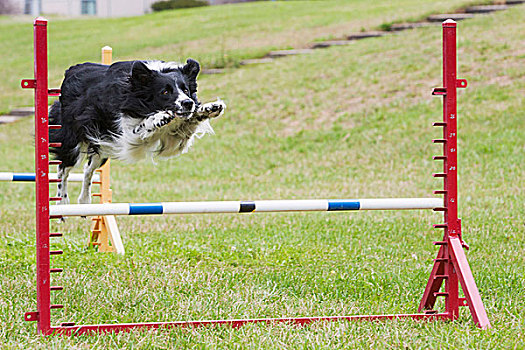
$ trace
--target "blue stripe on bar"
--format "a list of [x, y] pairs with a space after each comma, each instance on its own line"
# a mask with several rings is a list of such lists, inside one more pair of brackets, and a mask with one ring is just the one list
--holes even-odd
[[359, 210], [360, 208], [360, 203], [361, 202], [357, 201], [334, 200], [328, 202], [328, 211], [336, 211], [355, 210]]
[[153, 203], [131, 204], [130, 202], [129, 207], [129, 215], [134, 215], [155, 214], [163, 214], [163, 205], [160, 203]]
[[35, 180], [35, 175], [31, 173], [14, 173], [13, 176], [13, 180], [11, 181], [29, 181], [34, 182]]

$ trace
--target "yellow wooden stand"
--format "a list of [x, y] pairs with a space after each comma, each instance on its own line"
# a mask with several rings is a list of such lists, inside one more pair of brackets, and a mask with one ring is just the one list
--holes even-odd
[[[114, 216], [97, 216], [93, 218], [93, 222], [90, 239], [90, 245], [98, 247], [98, 252], [115, 252], [119, 254], [124, 254], [125, 252], [118, 227]], [[93, 197], [100, 197], [100, 203], [112, 203], [112, 191], [110, 187], [110, 162], [109, 158], [103, 166], [96, 170], [99, 174], [99, 181], [94, 181], [93, 184], [99, 184], [100, 189], [99, 193], [93, 193]], [[112, 61], [112, 48], [107, 46], [102, 48], [102, 63], [109, 65]]]

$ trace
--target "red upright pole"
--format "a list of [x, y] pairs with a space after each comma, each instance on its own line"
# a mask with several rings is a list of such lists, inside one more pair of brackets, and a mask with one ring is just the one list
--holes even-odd
[[[445, 220], [446, 254], [451, 258], [447, 264], [448, 274], [447, 286], [448, 298], [446, 298], [446, 311], [453, 319], [458, 317], [460, 305], [468, 305], [475, 323], [481, 328], [485, 329], [491, 326], [464, 251], [465, 245], [461, 236], [461, 221], [458, 217], [458, 196], [457, 173], [458, 169], [457, 156], [457, 88], [465, 88], [467, 84], [466, 80], [456, 78], [456, 22], [448, 20], [443, 23], [444, 53], [444, 81], [446, 92], [444, 107], [444, 137], [446, 141], [444, 145], [445, 155], [444, 165], [445, 179], [445, 191], [444, 196]], [[466, 297], [460, 301], [458, 293], [458, 280]]]
[[49, 181], [48, 177], [49, 169], [49, 154], [48, 147], [49, 143], [48, 114], [48, 83], [47, 38], [47, 19], [37, 18], [34, 22], [34, 36], [35, 76], [36, 83], [35, 96], [35, 141], [36, 191], [36, 235], [37, 285], [37, 297], [38, 329], [43, 334], [49, 334], [51, 329], [50, 318], [51, 303], [50, 298], [50, 260], [49, 237]]
[[[49, 125], [48, 114], [48, 96], [56, 96], [60, 91], [56, 89], [48, 90], [47, 30], [47, 20], [39, 17], [34, 22], [34, 79], [22, 79], [22, 88], [30, 88], [35, 89], [35, 175], [36, 197], [36, 262], [37, 312], [26, 312], [24, 316], [26, 321], [38, 321], [38, 331], [45, 335], [53, 334], [54, 330], [51, 326], [50, 313], [51, 309], [58, 309], [64, 306], [51, 304], [50, 295], [52, 291], [63, 290], [58, 286], [51, 286], [50, 276], [51, 272], [62, 272], [60, 268], [50, 269], [50, 255], [62, 254], [62, 251], [50, 251], [50, 237], [60, 237], [61, 233], [50, 233], [50, 224], [49, 203], [51, 199], [49, 195], [49, 183], [56, 180], [49, 180], [49, 146], [60, 147], [59, 143], [49, 144], [49, 128], [58, 129], [60, 125]], [[52, 164], [60, 164], [57, 160]]]
[[[446, 93], [444, 100], [444, 120], [445, 126], [443, 127], [444, 151], [444, 185], [444, 201], [445, 234], [447, 240], [448, 236], [458, 236], [460, 231], [457, 208], [458, 197], [457, 184], [457, 98], [456, 35], [456, 22], [450, 20], [443, 23], [443, 80]], [[447, 293], [445, 300], [445, 308], [451, 319], [458, 318], [459, 312], [458, 277], [451, 261], [446, 264], [446, 275], [448, 275], [446, 282], [445, 291]], [[449, 245], [444, 245], [445, 256], [450, 256]]]
[[[443, 95], [443, 122], [434, 123], [435, 126], [443, 127], [443, 138], [433, 142], [443, 144], [443, 156], [435, 156], [435, 160], [443, 160], [443, 173], [434, 174], [435, 177], [442, 177], [444, 181], [444, 189], [434, 192], [444, 196], [444, 207], [438, 209], [444, 212], [444, 223], [433, 226], [444, 229], [444, 237], [442, 241], [436, 243], [441, 246], [420, 304], [419, 311], [432, 312], [437, 296], [445, 296], [445, 313], [449, 319], [456, 319], [459, 314], [459, 306], [469, 306], [472, 315], [477, 325], [482, 328], [489, 328], [490, 324], [463, 249], [466, 247], [461, 236], [461, 221], [458, 217], [458, 183], [457, 174], [458, 170], [457, 155], [457, 88], [466, 88], [467, 82], [463, 79], [457, 79], [456, 21], [448, 20], [443, 23], [443, 81], [444, 87], [434, 89], [433, 95]], [[459, 281], [465, 295], [465, 299], [459, 297]], [[444, 280], [445, 284], [445, 292], [439, 291]]]

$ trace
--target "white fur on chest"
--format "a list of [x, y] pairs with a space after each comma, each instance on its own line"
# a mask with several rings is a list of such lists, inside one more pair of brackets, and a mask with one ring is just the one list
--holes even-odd
[[115, 158], [128, 162], [134, 162], [147, 157], [169, 157], [178, 155], [187, 152], [194, 142], [196, 138], [200, 138], [207, 134], [213, 134], [214, 132], [210, 124], [208, 119], [201, 122], [196, 122], [176, 117], [167, 124], [160, 127], [156, 127], [158, 120], [166, 116], [166, 112], [158, 112], [158, 113], [146, 119], [138, 119], [122, 114], [118, 117], [118, 127], [121, 135], [114, 135], [111, 139], [103, 140], [96, 140], [96, 144], [100, 145], [100, 153], [105, 157]]

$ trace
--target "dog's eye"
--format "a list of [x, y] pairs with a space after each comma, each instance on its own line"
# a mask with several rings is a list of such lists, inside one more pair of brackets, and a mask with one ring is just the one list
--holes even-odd
[[168, 95], [169, 93], [169, 91], [168, 90], [164, 90], [160, 93], [163, 95]]

